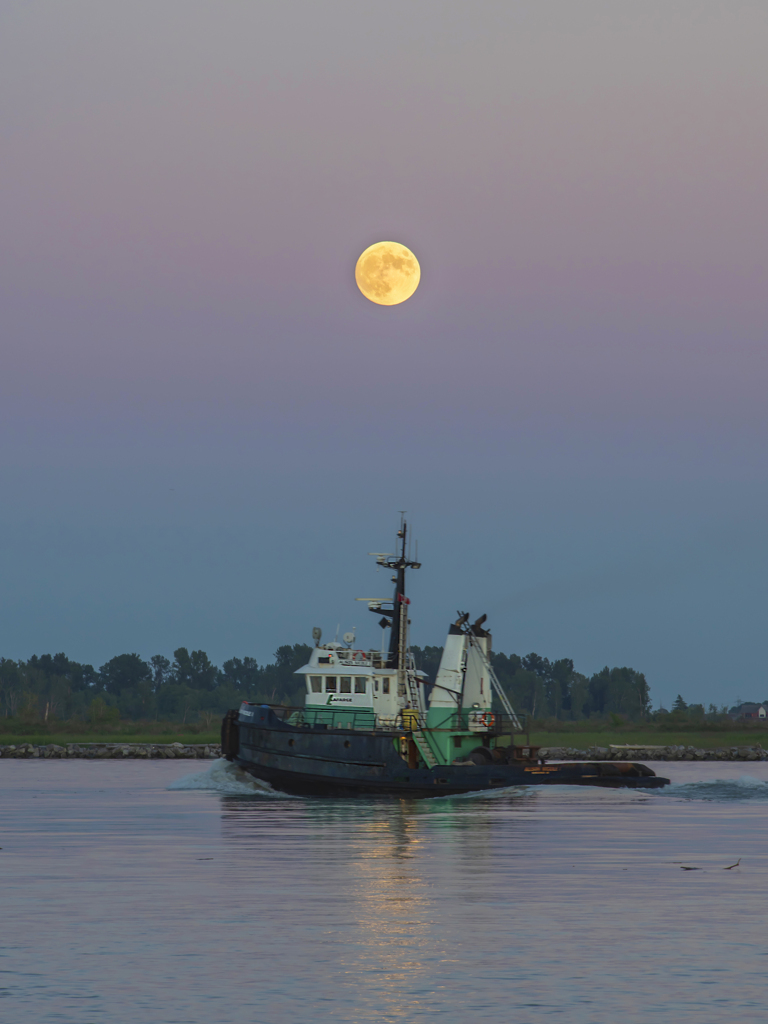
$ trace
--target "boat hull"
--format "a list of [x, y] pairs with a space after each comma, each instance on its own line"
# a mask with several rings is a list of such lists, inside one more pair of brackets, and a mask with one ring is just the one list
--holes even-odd
[[586, 785], [613, 788], [658, 788], [668, 784], [669, 780], [658, 777], [644, 765], [632, 763], [593, 762], [457, 764], [432, 767], [411, 767], [398, 752], [400, 735], [396, 732], [310, 729], [290, 726], [279, 719], [270, 709], [264, 708], [254, 714], [254, 721], [238, 720], [238, 743], [228, 757], [250, 774], [285, 792], [303, 795], [335, 796], [356, 795], [388, 795], [430, 797], [500, 789], [513, 786], [552, 785]]

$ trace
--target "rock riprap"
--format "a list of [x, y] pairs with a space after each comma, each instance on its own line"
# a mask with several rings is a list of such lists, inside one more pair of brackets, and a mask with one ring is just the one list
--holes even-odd
[[22, 743], [0, 746], [0, 758], [57, 758], [104, 759], [197, 759], [202, 758], [213, 759], [221, 757], [221, 750], [219, 744], [202, 744], [186, 745], [176, 742], [169, 744], [101, 743], [72, 743], [64, 745], [55, 744], [37, 745]]
[[539, 752], [540, 756], [550, 760], [583, 760], [594, 761], [603, 760], [636, 761], [760, 761], [768, 760], [768, 752], [759, 744], [752, 746], [736, 746], [705, 749], [681, 745], [637, 747], [626, 745], [614, 745], [581, 749], [570, 747], [542, 747]]
[[[102, 743], [83, 743], [34, 745], [22, 742], [0, 747], [0, 758], [154, 759], [215, 759], [221, 757], [221, 749], [219, 744], [202, 744], [186, 745], [176, 742], [169, 744]], [[582, 749], [571, 747], [541, 747], [538, 755], [549, 760], [630, 761], [768, 761], [768, 751], [758, 744], [753, 746], [723, 747], [704, 749], [681, 745], [642, 747], [615, 745]]]

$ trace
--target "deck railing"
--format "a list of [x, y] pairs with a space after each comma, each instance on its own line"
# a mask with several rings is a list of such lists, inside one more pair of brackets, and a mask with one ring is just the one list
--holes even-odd
[[[338, 708], [311, 708], [281, 705], [268, 705], [277, 717], [288, 724], [297, 726], [369, 730], [375, 728], [382, 731], [407, 732], [426, 727], [426, 715], [413, 709], [403, 709], [392, 721], [377, 720], [374, 710], [346, 710]], [[450, 710], [446, 708], [444, 717], [431, 716], [433, 728], [461, 732], [472, 732], [482, 735], [500, 736], [505, 735], [521, 735], [518, 721], [525, 732], [527, 725], [527, 716], [520, 714], [513, 718], [504, 712], [473, 709]]]
[[272, 710], [288, 724], [301, 727], [318, 728], [349, 729], [370, 730], [376, 728], [376, 717], [373, 710], [350, 710], [339, 708], [276, 708]]
[[430, 716], [432, 727], [437, 729], [464, 732], [474, 732], [480, 734], [496, 736], [507, 735], [519, 735], [525, 732], [527, 727], [527, 716], [522, 714], [511, 716], [505, 712], [493, 711], [487, 711], [476, 709], [463, 709], [452, 711], [446, 707], [444, 718], [434, 714]]

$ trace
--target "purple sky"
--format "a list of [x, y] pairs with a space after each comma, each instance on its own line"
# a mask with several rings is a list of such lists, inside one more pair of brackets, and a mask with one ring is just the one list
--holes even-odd
[[[31, 4], [7, 0], [0, 12], [0, 128], [2, 135], [0, 266], [0, 653], [11, 658], [59, 650], [97, 665], [119, 651], [170, 654], [176, 646], [203, 647], [217, 662], [236, 653], [268, 660], [278, 644], [309, 639], [311, 627], [358, 626], [361, 639], [379, 641], [372, 617], [351, 599], [390, 590], [365, 553], [389, 548], [400, 508], [411, 513], [424, 567], [413, 583], [414, 643], [440, 643], [456, 607], [489, 613], [498, 650], [573, 657], [582, 672], [625, 663], [647, 672], [655, 700], [768, 698], [764, 652], [768, 587], [766, 452], [768, 176], [768, 7], [763, 0], [452, 2], [174, 2]], [[352, 272], [361, 250], [382, 238], [407, 244], [422, 262], [420, 290], [401, 307], [377, 307], [359, 295]]]

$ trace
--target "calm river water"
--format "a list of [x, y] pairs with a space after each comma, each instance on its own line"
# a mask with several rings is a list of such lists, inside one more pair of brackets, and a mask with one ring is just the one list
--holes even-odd
[[768, 1009], [768, 763], [658, 765], [675, 783], [662, 793], [545, 787], [437, 800], [322, 800], [263, 795], [220, 762], [2, 761], [0, 769], [0, 1020], [65, 1024], [198, 1024], [314, 1024], [322, 1022], [488, 1021], [533, 1024], [554, 1019], [576, 1024], [766, 1021]]

